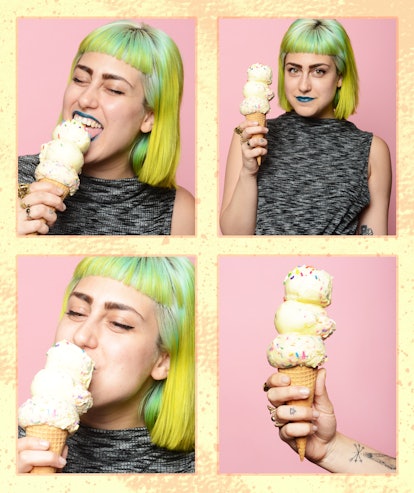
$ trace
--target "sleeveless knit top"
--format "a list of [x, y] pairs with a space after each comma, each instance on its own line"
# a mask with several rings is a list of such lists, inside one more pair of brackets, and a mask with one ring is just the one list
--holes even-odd
[[[57, 212], [58, 219], [47, 234], [54, 235], [171, 235], [171, 223], [176, 191], [172, 189], [154, 187], [140, 182], [135, 177], [115, 180], [110, 180], [85, 176], [80, 174], [80, 188], [72, 197], [68, 196], [65, 200], [66, 209], [63, 213]], [[38, 155], [19, 156], [19, 183], [30, 183], [35, 181], [34, 172], [39, 160]]]
[[[154, 445], [151, 441], [149, 433], [146, 427], [129, 429], [115, 430], [96, 429], [87, 427], [81, 424], [77, 432], [67, 439], [68, 451], [67, 463], [61, 472], [66, 473], [193, 473], [195, 469], [195, 452], [187, 452], [173, 451]], [[25, 436], [25, 431], [19, 427], [19, 438]]]
[[351, 121], [332, 119], [317, 119], [302, 117], [292, 111], [267, 121], [269, 131], [266, 138], [268, 142], [268, 155], [264, 158], [258, 174], [258, 209], [255, 235], [350, 235], [356, 232], [360, 214], [370, 201], [368, 186], [368, 161], [373, 134], [358, 129]]

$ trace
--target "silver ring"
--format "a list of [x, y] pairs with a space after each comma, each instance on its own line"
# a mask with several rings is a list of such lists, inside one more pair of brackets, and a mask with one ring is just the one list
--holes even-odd
[[31, 208], [30, 204], [28, 204], [25, 210], [27, 218], [30, 220], [32, 220], [33, 219], [30, 214], [31, 211], [30, 206]]

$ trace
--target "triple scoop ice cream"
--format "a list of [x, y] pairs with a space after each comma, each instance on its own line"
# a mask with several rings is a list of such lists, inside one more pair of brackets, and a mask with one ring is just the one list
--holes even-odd
[[[308, 399], [288, 402], [288, 405], [302, 405], [311, 407], [313, 402], [314, 390], [318, 366], [322, 365], [326, 359], [326, 353], [324, 341], [336, 330], [336, 323], [329, 318], [325, 308], [331, 303], [332, 289], [332, 277], [326, 271], [317, 269], [311, 266], [302, 265], [294, 268], [288, 273], [283, 282], [285, 292], [284, 301], [277, 309], [274, 322], [278, 335], [269, 346], [267, 352], [267, 359], [272, 366], [278, 368], [280, 372], [290, 375], [292, 385], [307, 386], [311, 391]], [[306, 444], [306, 438], [298, 438], [296, 442], [300, 459], [304, 459]]]
[[[269, 87], [272, 82], [272, 71], [270, 67], [259, 63], [250, 65], [247, 71], [247, 81], [243, 88], [243, 94], [244, 98], [240, 106], [240, 111], [249, 121], [257, 121], [261, 126], [265, 126], [266, 115], [270, 110], [270, 106], [269, 101], [274, 97], [274, 93]], [[261, 155], [257, 159], [259, 166], [261, 163]], [[254, 137], [263, 137], [263, 134], [255, 134]]]
[[42, 145], [39, 156], [39, 164], [35, 171], [35, 177], [37, 181], [48, 181], [53, 183], [64, 191], [63, 200], [68, 194], [73, 195], [79, 189], [79, 177], [84, 161], [84, 153], [86, 153], [90, 144], [90, 137], [84, 126], [76, 119], [64, 121], [55, 128], [52, 135], [53, 139], [49, 142]]
[[[93, 405], [92, 396], [88, 390], [92, 377], [94, 363], [84, 350], [66, 340], [62, 340], [53, 345], [48, 351], [45, 367], [36, 374], [31, 385], [31, 391], [32, 397], [21, 405], [18, 412], [18, 421], [20, 426], [26, 430], [26, 436], [34, 436], [47, 439], [51, 444], [50, 449], [61, 455], [67, 436], [75, 433], [79, 426], [80, 416], [88, 411]], [[56, 469], [45, 467], [34, 467], [31, 473], [53, 473]]]

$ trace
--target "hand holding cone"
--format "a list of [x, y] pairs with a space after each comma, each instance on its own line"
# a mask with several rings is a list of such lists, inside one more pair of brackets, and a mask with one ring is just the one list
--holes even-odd
[[[326, 359], [324, 340], [332, 334], [336, 327], [335, 322], [328, 317], [324, 308], [330, 304], [332, 287], [332, 277], [325, 271], [304, 265], [295, 268], [287, 274], [283, 282], [285, 291], [284, 301], [279, 307], [275, 316], [275, 325], [279, 334], [268, 347], [267, 356], [269, 363], [281, 373], [287, 374], [291, 380], [291, 385], [308, 387], [310, 391], [309, 397], [305, 399], [288, 401], [286, 405], [312, 407], [314, 398], [315, 386], [318, 368]], [[296, 443], [300, 460], [303, 461], [305, 456], [307, 437], [297, 437]]]
[[[243, 94], [244, 98], [240, 106], [240, 113], [245, 116], [247, 120], [258, 122], [260, 126], [265, 126], [266, 120], [266, 115], [270, 109], [269, 101], [274, 97], [274, 93], [270, 90], [269, 86], [272, 81], [272, 71], [270, 67], [257, 63], [250, 66], [247, 71], [248, 79], [243, 88]], [[261, 156], [258, 156], [257, 162], [260, 167], [261, 161]], [[263, 134], [255, 134], [251, 137], [263, 137]]]
[[[35, 174], [36, 181], [51, 183], [63, 190], [62, 201], [69, 195], [73, 195], [79, 188], [79, 174], [84, 163], [84, 153], [86, 153], [90, 144], [90, 136], [81, 123], [75, 120], [64, 121], [56, 127], [53, 133], [53, 140], [42, 145], [39, 157], [39, 165], [36, 167]], [[31, 233], [26, 236], [36, 236], [38, 233]]]

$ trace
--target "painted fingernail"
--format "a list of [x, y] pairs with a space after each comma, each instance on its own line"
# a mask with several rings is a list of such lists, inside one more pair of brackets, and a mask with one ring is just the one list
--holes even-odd
[[314, 408], [313, 413], [313, 417], [317, 418], [318, 417], [320, 416], [320, 413], [316, 410]]
[[303, 387], [299, 389], [299, 393], [304, 396], [309, 396], [310, 392], [309, 388], [305, 387]]
[[49, 446], [49, 442], [45, 440], [40, 440], [39, 445], [40, 443], [40, 446], [44, 448], [48, 448]]
[[288, 376], [284, 375], [282, 375], [281, 378], [281, 382], [287, 384], [290, 382], [290, 378]]

